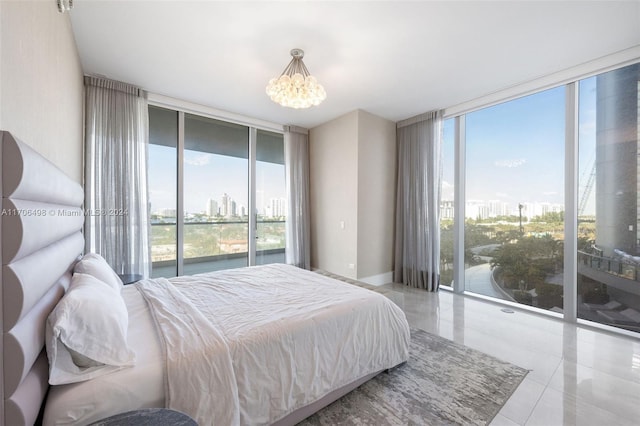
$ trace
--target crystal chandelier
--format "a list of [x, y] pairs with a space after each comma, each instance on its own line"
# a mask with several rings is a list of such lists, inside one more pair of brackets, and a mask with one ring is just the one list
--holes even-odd
[[73, 7], [73, 1], [75, 0], [57, 0], [58, 12], [63, 13], [66, 11], [70, 11]]
[[266, 88], [266, 92], [273, 101], [283, 106], [298, 109], [318, 105], [326, 98], [326, 93], [323, 87], [317, 81], [315, 77], [311, 76], [302, 59], [304, 55], [304, 51], [300, 49], [293, 49], [289, 52], [293, 58], [281, 74], [279, 78], [274, 78], [270, 80]]

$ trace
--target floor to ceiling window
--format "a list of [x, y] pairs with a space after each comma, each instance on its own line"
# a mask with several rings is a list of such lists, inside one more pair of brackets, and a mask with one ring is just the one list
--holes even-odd
[[148, 172], [151, 231], [150, 239], [153, 276], [176, 276], [177, 264], [177, 174], [178, 112], [170, 110], [149, 106], [149, 125]]
[[467, 291], [547, 309], [562, 310], [563, 278], [564, 200], [564, 169], [565, 109], [564, 88], [560, 87], [466, 114], [465, 251], [465, 287]]
[[[640, 331], [640, 64], [633, 64], [588, 78], [450, 118], [445, 123], [441, 216], [443, 285], [450, 281], [448, 267], [453, 251], [447, 243], [460, 220], [464, 220], [464, 255], [454, 259], [454, 271], [460, 271], [460, 283], [452, 283], [453, 289], [482, 295], [569, 315], [569, 319], [585, 320], [633, 331]], [[460, 170], [455, 169], [456, 185], [463, 183], [460, 199], [453, 200], [448, 170], [457, 167], [446, 156], [452, 132], [446, 128], [454, 126], [454, 118], [461, 128], [453, 137], [456, 150], [454, 158], [464, 151]], [[572, 235], [577, 231], [577, 255], [565, 259], [565, 232]], [[453, 227], [449, 211], [464, 202], [464, 218], [455, 217]], [[565, 158], [566, 152], [573, 153], [573, 135], [577, 135], [577, 152]], [[565, 218], [565, 204], [576, 214]], [[568, 166], [576, 162], [579, 167], [575, 172]], [[574, 246], [572, 241], [566, 248], [571, 254]], [[571, 194], [565, 194], [565, 188], [574, 188]], [[566, 274], [565, 270], [577, 271], [576, 275]], [[572, 113], [577, 106], [577, 123]]]
[[152, 219], [152, 277], [200, 273], [264, 263], [284, 262], [286, 204], [284, 174], [284, 135], [201, 116], [150, 106], [149, 188]]
[[278, 263], [285, 263], [285, 221], [287, 209], [287, 203], [285, 183], [284, 150], [284, 141], [282, 135], [258, 129], [256, 140], [256, 208], [257, 212], [256, 229], [256, 264]]
[[579, 81], [579, 152], [578, 257], [577, 313], [579, 318], [640, 332], [640, 196], [640, 175], [640, 64], [635, 64]]
[[442, 172], [441, 193], [440, 216], [440, 284], [446, 286], [452, 286], [453, 281], [454, 263], [454, 210], [455, 150], [455, 136], [454, 131], [455, 119], [448, 119], [444, 121], [443, 130], [442, 159]]
[[248, 265], [248, 173], [249, 127], [190, 114], [185, 114], [184, 165], [184, 235], [183, 242], [184, 274], [194, 274], [213, 270], [234, 268]]

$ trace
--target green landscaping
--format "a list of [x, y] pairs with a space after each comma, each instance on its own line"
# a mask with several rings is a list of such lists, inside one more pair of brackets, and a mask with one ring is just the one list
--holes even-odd
[[[196, 223], [187, 222], [184, 226], [184, 258], [195, 258], [246, 252], [248, 248], [248, 222], [220, 222]], [[176, 259], [176, 224], [152, 224], [151, 231], [152, 261], [155, 262]], [[285, 221], [265, 221], [258, 222], [257, 235], [257, 251], [285, 248]]]
[[[564, 212], [554, 212], [528, 219], [524, 217], [521, 228], [519, 216], [509, 216], [478, 220], [465, 219], [465, 269], [479, 264], [490, 263], [494, 279], [504, 292], [519, 302], [548, 309], [554, 306], [562, 307], [562, 278], [564, 255]], [[441, 284], [451, 285], [453, 278], [453, 220], [442, 220], [441, 225], [441, 258], [440, 262]], [[595, 242], [595, 219], [585, 218], [579, 222], [578, 232], [579, 240], [579, 250], [589, 251]]]

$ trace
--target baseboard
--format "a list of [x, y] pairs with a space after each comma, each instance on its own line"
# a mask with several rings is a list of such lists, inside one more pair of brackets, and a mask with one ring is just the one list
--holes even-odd
[[358, 278], [358, 280], [372, 285], [378, 286], [386, 284], [393, 282], [393, 271], [388, 272], [384, 273], [362, 278]]

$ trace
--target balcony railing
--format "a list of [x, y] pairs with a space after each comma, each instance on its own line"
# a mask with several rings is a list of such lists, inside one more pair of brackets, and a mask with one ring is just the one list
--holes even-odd
[[629, 279], [629, 280], [640, 281], [640, 265], [634, 264], [618, 259], [596, 255], [580, 251], [578, 251], [578, 263], [588, 266], [590, 268], [605, 272], [612, 275]]
[[[225, 222], [185, 222], [183, 227], [184, 237], [183, 251], [185, 272], [190, 274], [242, 266], [246, 266], [248, 255], [248, 221], [227, 221]], [[175, 223], [152, 223], [151, 232], [151, 247], [154, 276], [166, 276], [175, 275], [175, 269], [177, 254], [176, 249], [177, 243]], [[257, 222], [256, 262], [260, 264], [278, 262], [284, 262], [285, 234], [285, 221], [279, 220], [265, 220]]]

